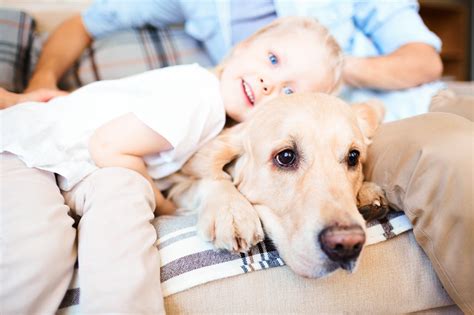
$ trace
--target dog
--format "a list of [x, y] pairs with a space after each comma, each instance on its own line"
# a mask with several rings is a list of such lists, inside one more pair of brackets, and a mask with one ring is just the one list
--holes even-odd
[[253, 245], [263, 240], [265, 231], [275, 245], [286, 264], [300, 276], [315, 278], [322, 277], [340, 268], [353, 272], [365, 242], [366, 234], [365, 221], [357, 207], [364, 208], [366, 219], [385, 215], [388, 208], [384, 193], [376, 184], [363, 181], [362, 166], [366, 158], [368, 145], [384, 115], [383, 105], [374, 101], [350, 106], [334, 96], [318, 93], [288, 95], [278, 97], [258, 107], [247, 121], [224, 130], [220, 135], [202, 148], [175, 174], [168, 179], [173, 185], [168, 195], [178, 206], [199, 211], [198, 232], [203, 238], [212, 242], [216, 247], [236, 251], [246, 251]]

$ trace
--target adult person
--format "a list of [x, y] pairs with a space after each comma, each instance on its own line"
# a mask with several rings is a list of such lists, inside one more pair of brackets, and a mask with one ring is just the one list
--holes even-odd
[[[347, 55], [342, 76], [348, 87], [342, 91], [342, 96], [350, 101], [358, 101], [375, 96], [383, 100], [388, 110], [387, 120], [393, 120], [427, 112], [430, 98], [442, 85], [437, 80], [443, 70], [438, 52], [441, 44], [438, 38], [426, 28], [417, 12], [417, 1], [403, 0], [394, 2], [368, 1], [309, 1], [305, 2], [281, 0], [241, 1], [160, 0], [126, 1], [103, 1], [95, 1], [86, 11], [64, 22], [51, 36], [46, 44], [27, 91], [33, 91], [39, 88], [57, 89], [57, 82], [91, 41], [120, 29], [151, 24], [159, 27], [182, 22], [188, 34], [201, 42], [213, 60], [217, 62], [223, 58], [232, 45], [254, 30], [278, 16], [293, 15], [313, 16], [329, 29]], [[392, 205], [405, 211], [413, 224], [415, 237], [430, 259], [438, 276], [449, 294], [465, 313], [474, 313], [474, 262], [471, 251], [474, 247], [473, 178], [472, 121], [457, 115], [437, 112], [383, 124], [369, 149], [366, 177], [384, 187]]]

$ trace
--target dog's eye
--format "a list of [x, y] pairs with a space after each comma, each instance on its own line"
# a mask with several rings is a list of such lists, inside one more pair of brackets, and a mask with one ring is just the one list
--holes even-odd
[[277, 154], [274, 158], [274, 162], [275, 162], [277, 166], [286, 168], [294, 166], [295, 163], [297, 158], [297, 155], [293, 150], [289, 149], [285, 149]]
[[347, 164], [350, 166], [348, 167], [353, 167], [357, 165], [359, 160], [360, 152], [357, 150], [351, 150], [348, 155], [347, 158]]

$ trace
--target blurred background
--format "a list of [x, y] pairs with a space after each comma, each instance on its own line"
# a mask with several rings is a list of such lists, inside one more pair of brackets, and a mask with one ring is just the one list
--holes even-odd
[[473, 0], [419, 0], [420, 6], [420, 14], [428, 28], [434, 32], [441, 38], [443, 45], [441, 55], [444, 67], [443, 78], [448, 81], [452, 80], [463, 81], [474, 81], [474, 33]]

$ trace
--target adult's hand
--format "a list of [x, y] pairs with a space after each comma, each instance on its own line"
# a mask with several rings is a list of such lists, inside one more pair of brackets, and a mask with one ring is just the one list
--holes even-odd
[[32, 92], [24, 93], [22, 94], [10, 92], [0, 87], [0, 109], [4, 109], [11, 106], [15, 105], [19, 103], [30, 101], [42, 102], [46, 102], [55, 97], [67, 95], [69, 93], [55, 89], [39, 89]]

